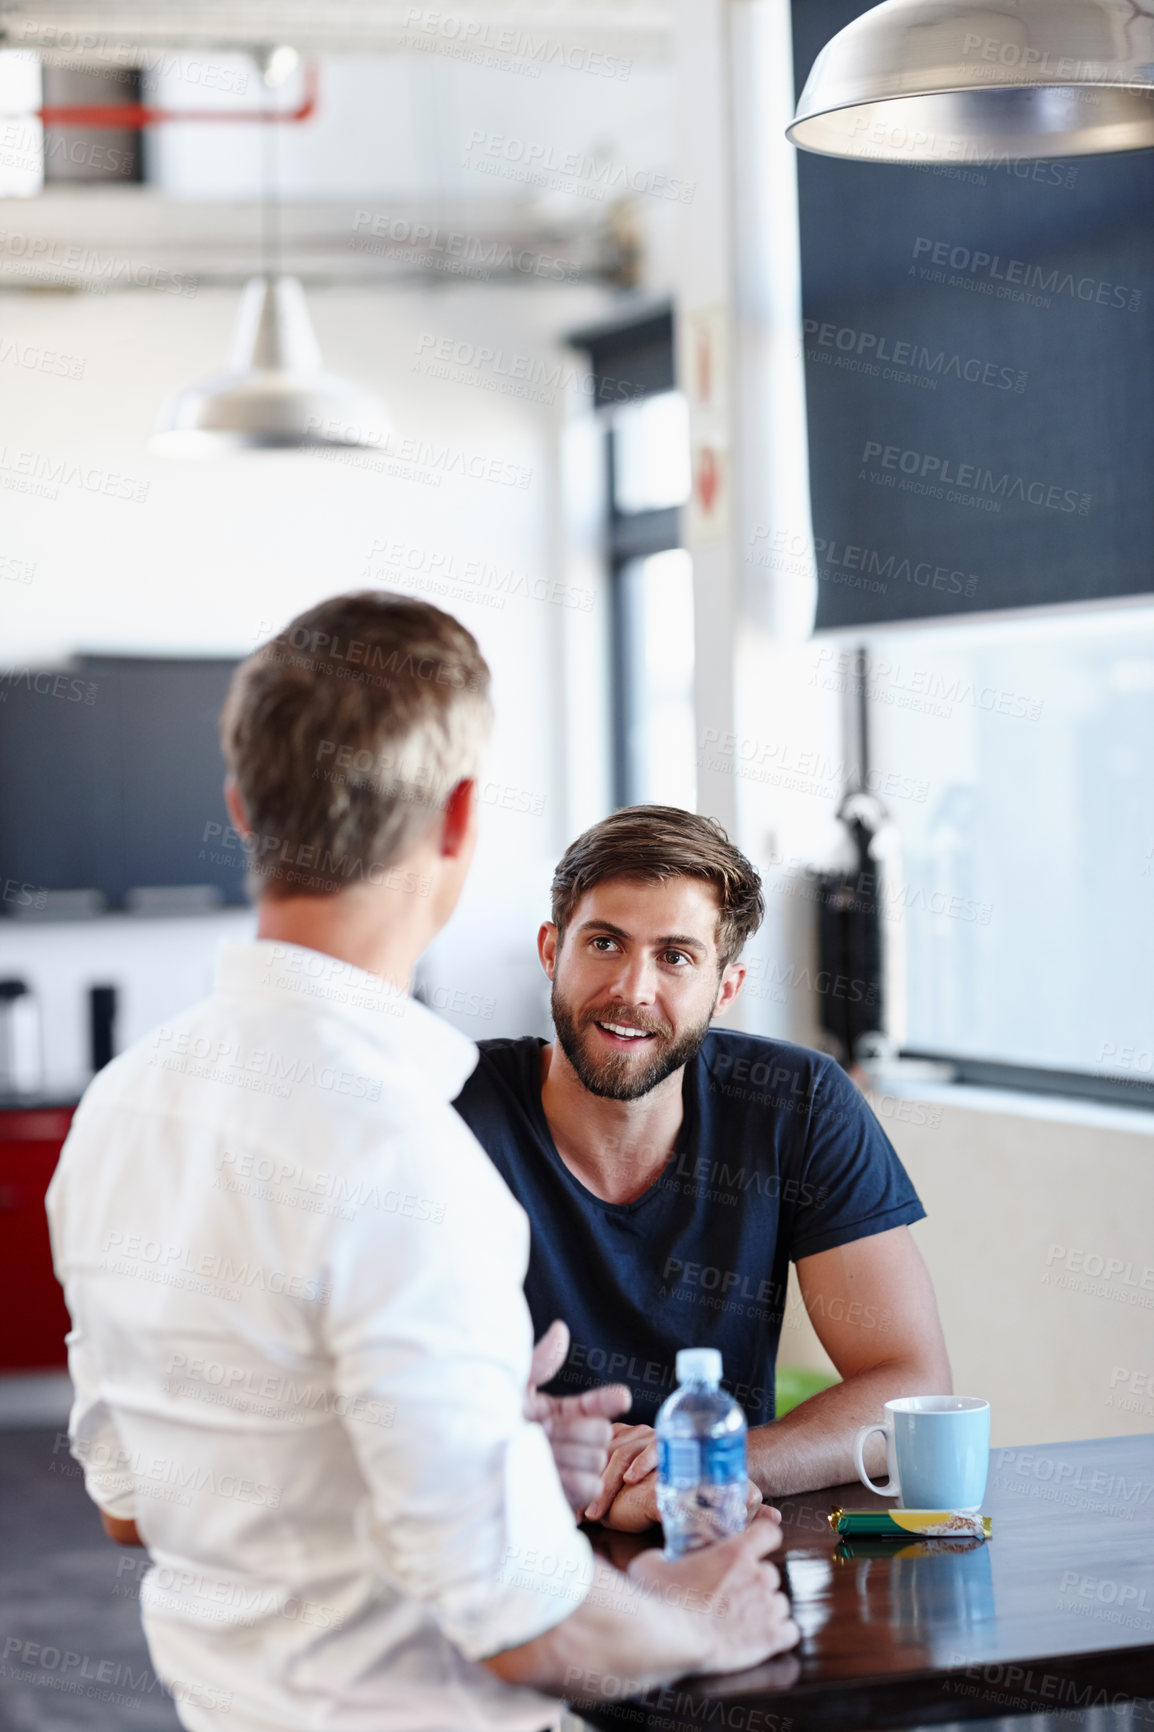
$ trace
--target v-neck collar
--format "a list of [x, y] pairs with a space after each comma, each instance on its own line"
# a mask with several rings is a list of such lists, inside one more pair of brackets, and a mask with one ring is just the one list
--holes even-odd
[[684, 1069], [682, 1086], [683, 1116], [673, 1148], [665, 1165], [646, 1189], [628, 1202], [616, 1203], [600, 1197], [589, 1189], [572, 1171], [559, 1153], [543, 1105], [540, 1057], [542, 1049], [550, 1043], [540, 1037], [532, 1037], [535, 1043], [527, 1055], [532, 1069], [531, 1084], [527, 1091], [529, 1115], [549, 1158], [557, 1170], [581, 1198], [605, 1210], [621, 1216], [636, 1213], [656, 1196], [670, 1194], [665, 1175], [695, 1138], [698, 1124], [698, 1110], [695, 1068], [699, 1054], [688, 1060]]

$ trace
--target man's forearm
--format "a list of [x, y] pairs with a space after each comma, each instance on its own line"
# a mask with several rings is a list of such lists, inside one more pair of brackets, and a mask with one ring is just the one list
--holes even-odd
[[507, 1682], [530, 1686], [554, 1694], [587, 1699], [635, 1694], [701, 1668], [707, 1656], [705, 1616], [693, 1615], [691, 1608], [645, 1593], [626, 1576], [597, 1559], [595, 1579], [587, 1597], [569, 1618], [530, 1642], [486, 1661], [486, 1666]]
[[[948, 1393], [952, 1386], [947, 1360], [909, 1358], [875, 1366], [807, 1399], [782, 1419], [750, 1431], [748, 1442], [748, 1472], [767, 1500], [848, 1482], [857, 1478], [853, 1457], [853, 1440], [860, 1426], [883, 1419], [884, 1402], [904, 1394]], [[866, 1466], [875, 1478], [885, 1478], [885, 1450], [881, 1437], [870, 1438], [865, 1454]]]

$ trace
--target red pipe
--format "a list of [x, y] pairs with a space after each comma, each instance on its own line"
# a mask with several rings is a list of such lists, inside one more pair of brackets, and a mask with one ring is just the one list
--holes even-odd
[[180, 110], [156, 108], [138, 104], [108, 105], [57, 105], [43, 106], [32, 112], [47, 127], [114, 128], [120, 130], [140, 129], [153, 124], [194, 122], [241, 123], [300, 123], [312, 118], [316, 110], [318, 81], [316, 66], [310, 62], [303, 68], [304, 94], [297, 108], [284, 111], [265, 109], [231, 110]]

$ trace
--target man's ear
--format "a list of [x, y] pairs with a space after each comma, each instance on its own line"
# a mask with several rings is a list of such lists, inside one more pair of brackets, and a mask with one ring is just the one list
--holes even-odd
[[226, 777], [224, 785], [224, 797], [227, 811], [234, 828], [241, 837], [251, 835], [251, 828], [235, 776], [230, 772]]
[[439, 849], [441, 857], [452, 858], [459, 856], [466, 844], [476, 819], [477, 807], [477, 783], [472, 778], [459, 781], [450, 792], [443, 811]]
[[539, 957], [545, 973], [551, 981], [554, 977], [557, 953], [560, 945], [558, 929], [552, 922], [545, 922], [540, 927], [537, 940]]
[[747, 973], [747, 965], [741, 962], [734, 962], [723, 968], [713, 1015], [715, 1018], [725, 1014], [737, 998]]

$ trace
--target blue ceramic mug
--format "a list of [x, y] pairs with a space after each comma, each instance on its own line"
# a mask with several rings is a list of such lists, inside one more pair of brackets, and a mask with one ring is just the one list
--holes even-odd
[[[895, 1497], [902, 1508], [971, 1511], [979, 1510], [985, 1491], [989, 1457], [990, 1411], [988, 1402], [979, 1398], [948, 1396], [908, 1396], [885, 1402], [885, 1421], [860, 1428], [854, 1443], [855, 1465], [862, 1483], [877, 1495]], [[885, 1435], [888, 1478], [881, 1486], [870, 1481], [863, 1459], [865, 1442], [875, 1431]]]

